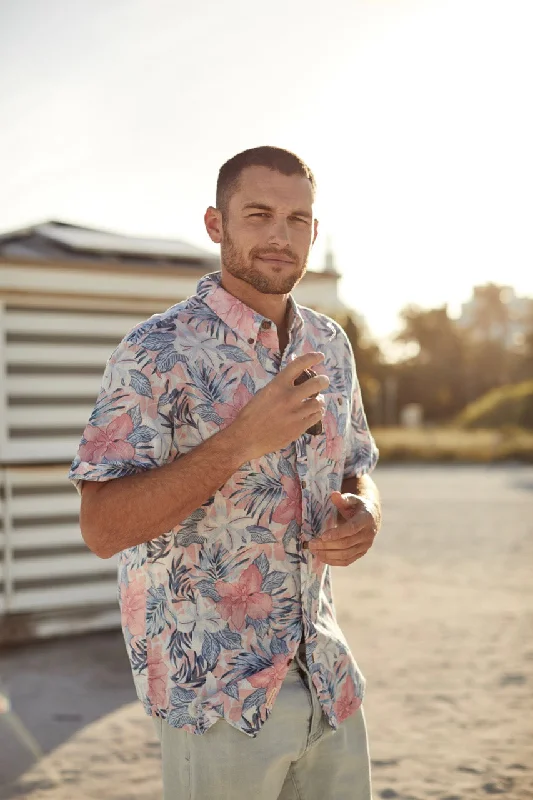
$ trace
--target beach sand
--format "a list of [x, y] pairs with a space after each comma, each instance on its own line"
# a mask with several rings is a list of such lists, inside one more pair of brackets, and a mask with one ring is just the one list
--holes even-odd
[[[533, 796], [533, 468], [514, 466], [396, 466], [378, 468], [375, 477], [383, 497], [384, 525], [370, 554], [347, 569], [334, 569], [334, 592], [339, 622], [368, 680], [365, 708], [371, 746], [374, 798], [467, 800], [495, 795], [521, 800]], [[46, 755], [34, 766], [3, 726], [0, 730], [0, 768], [10, 768], [16, 783], [0, 790], [0, 797], [34, 800], [153, 800], [161, 797], [159, 750], [151, 723], [136, 701], [119, 631], [17, 648], [0, 656], [0, 670], [25, 725], [33, 731]]]

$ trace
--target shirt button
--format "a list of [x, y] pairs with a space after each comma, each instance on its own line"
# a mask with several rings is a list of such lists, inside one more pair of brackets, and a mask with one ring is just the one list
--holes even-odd
[[306, 482], [307, 481], [303, 480], [301, 482], [301, 486], [304, 490], [306, 487]]
[[270, 321], [266, 320], [264, 320], [261, 324], [261, 328], [265, 330], [268, 329], [270, 329], [272, 324]]
[[338, 404], [341, 405], [342, 405], [342, 398], [338, 397], [337, 400]]
[[249, 338], [248, 341], [249, 344], [254, 344], [255, 340], [253, 338]]

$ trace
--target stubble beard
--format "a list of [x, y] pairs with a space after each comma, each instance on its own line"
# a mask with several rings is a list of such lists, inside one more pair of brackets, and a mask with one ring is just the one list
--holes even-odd
[[233, 277], [244, 281], [263, 294], [289, 294], [300, 281], [307, 270], [307, 257], [301, 264], [295, 253], [289, 253], [285, 250], [281, 252], [296, 260], [293, 265], [283, 263], [281, 275], [267, 276], [254, 266], [254, 259], [265, 252], [265, 248], [253, 248], [247, 256], [237, 247], [224, 225], [224, 238], [221, 244], [221, 260], [224, 267]]

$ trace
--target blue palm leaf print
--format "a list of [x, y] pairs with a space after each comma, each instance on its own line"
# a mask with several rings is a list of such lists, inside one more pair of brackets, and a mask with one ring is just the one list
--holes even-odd
[[147, 644], [146, 639], [142, 641], [137, 641], [130, 651], [130, 657], [133, 671], [138, 674], [139, 674], [145, 671], [147, 666]]
[[330, 384], [327, 390], [322, 393], [333, 392], [341, 392], [345, 391], [346, 383], [346, 379], [343, 366], [329, 357], [323, 362], [323, 366], [327, 372], [327, 373], [330, 378]]
[[168, 647], [168, 651], [169, 657], [173, 665], [177, 667], [186, 656], [187, 649], [190, 649], [192, 641], [192, 633], [189, 633], [174, 629], [171, 634]]
[[188, 391], [184, 389], [178, 389], [172, 391], [168, 396], [168, 402], [170, 406], [170, 418], [176, 430], [183, 426], [189, 426], [197, 428], [197, 424], [193, 416], [191, 409], [191, 397]]
[[247, 562], [246, 559], [233, 556], [222, 544], [216, 543], [209, 548], [205, 548], [200, 552], [199, 563], [199, 569], [214, 582], [227, 579], [235, 569]]
[[206, 304], [200, 301], [191, 301], [187, 307], [186, 323], [197, 331], [203, 330], [207, 332], [212, 338], [221, 339], [225, 342], [229, 338], [236, 340], [236, 336], [228, 325]]
[[313, 535], [317, 536], [322, 532], [327, 516], [328, 510], [325, 504], [317, 497], [313, 495], [311, 496], [309, 504], [310, 508], [310, 522]]
[[266, 697], [266, 689], [262, 688], [259, 688], [246, 698], [243, 704], [242, 710], [244, 712], [253, 707], [259, 707], [263, 705], [265, 701]]
[[167, 601], [164, 587], [161, 585], [156, 589], [151, 587], [148, 592], [146, 619], [147, 627], [147, 635], [152, 637], [161, 633], [166, 627], [172, 625], [168, 613]]
[[236, 483], [239, 488], [229, 496], [243, 503], [247, 515], [252, 516], [256, 515], [259, 520], [266, 514], [269, 522], [273, 521], [272, 516], [276, 508], [283, 499], [284, 493], [282, 485], [279, 479], [266, 473], [262, 465], [260, 465], [260, 472], [248, 472], [244, 478]]
[[150, 540], [146, 543], [147, 547], [147, 558], [151, 564], [159, 560], [164, 560], [170, 552], [172, 545], [170, 537], [166, 535], [163, 535], [155, 539]]
[[228, 367], [221, 372], [215, 370], [204, 362], [200, 362], [188, 365], [188, 371], [192, 381], [186, 384], [199, 391], [211, 404], [218, 403], [224, 403], [228, 396], [228, 387], [237, 381], [235, 377], [228, 379], [227, 376], [232, 367]]
[[193, 587], [191, 583], [190, 571], [186, 566], [182, 564], [183, 556], [183, 552], [177, 557], [173, 558], [171, 569], [167, 570], [169, 590], [172, 598], [172, 602], [176, 602], [180, 600], [188, 600], [194, 602], [195, 598]]
[[125, 404], [120, 404], [120, 401], [127, 397], [127, 393], [120, 389], [115, 389], [111, 395], [104, 394], [98, 398], [89, 419], [89, 424], [96, 425], [101, 417], [109, 415], [113, 412], [122, 410], [125, 408]]
[[276, 608], [275, 613], [271, 615], [273, 632], [274, 630], [277, 636], [286, 636], [290, 639], [299, 641], [301, 637], [303, 621], [301, 604], [297, 598], [285, 597], [282, 601]]
[[265, 669], [272, 667], [273, 662], [266, 652], [264, 656], [257, 653], [252, 644], [251, 652], [246, 652], [240, 653], [230, 661], [231, 669], [224, 673], [223, 678], [231, 676], [234, 679], [241, 678], [247, 678]]

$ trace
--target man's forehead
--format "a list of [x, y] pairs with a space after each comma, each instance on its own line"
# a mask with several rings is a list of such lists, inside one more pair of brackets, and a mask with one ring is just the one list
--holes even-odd
[[235, 198], [240, 206], [256, 201], [267, 202], [266, 198], [282, 203], [311, 206], [313, 202], [313, 191], [310, 181], [303, 175], [285, 175], [277, 171], [264, 167], [253, 167], [245, 168], [241, 174], [239, 184], [235, 193]]

